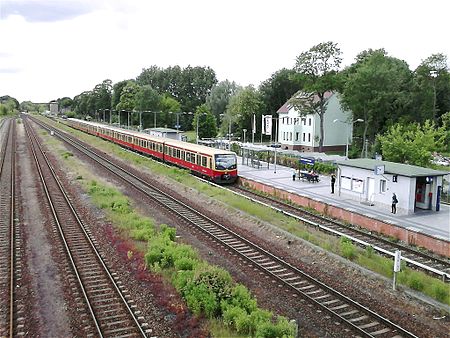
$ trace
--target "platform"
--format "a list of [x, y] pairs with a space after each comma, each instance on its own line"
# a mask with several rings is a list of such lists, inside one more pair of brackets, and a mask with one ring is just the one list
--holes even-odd
[[354, 212], [414, 231], [424, 233], [434, 237], [450, 241], [450, 205], [441, 204], [440, 212], [428, 210], [420, 210], [412, 214], [392, 214], [390, 208], [385, 206], [369, 205], [363, 201], [354, 200], [343, 196], [339, 196], [337, 184], [335, 187], [335, 194], [331, 194], [331, 185], [329, 176], [319, 175], [319, 183], [313, 183], [296, 179], [294, 182], [292, 178], [293, 169], [288, 167], [264, 163], [260, 168], [243, 165], [241, 157], [238, 160], [238, 170], [239, 176], [273, 186], [277, 188], [305, 196], [341, 208]]

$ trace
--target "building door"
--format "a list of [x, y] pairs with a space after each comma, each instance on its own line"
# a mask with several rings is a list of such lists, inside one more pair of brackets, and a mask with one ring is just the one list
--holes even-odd
[[375, 191], [375, 182], [374, 178], [367, 177], [367, 195], [366, 197], [367, 201], [374, 202], [375, 196], [374, 197]]

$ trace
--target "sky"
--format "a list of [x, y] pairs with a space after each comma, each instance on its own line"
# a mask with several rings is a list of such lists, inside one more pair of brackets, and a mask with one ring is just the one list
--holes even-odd
[[385, 48], [389, 55], [406, 61], [413, 71], [424, 59], [435, 53], [442, 53], [450, 57], [450, 45], [448, 20], [450, 0], [323, 0], [319, 1], [289, 0], [39, 0], [0, 0], [0, 96], [9, 95], [20, 101], [46, 102], [67, 96], [72, 98], [86, 90], [91, 90], [105, 79], [110, 79], [113, 83], [137, 77], [143, 69], [154, 65], [164, 68], [177, 65], [210, 67], [215, 71], [218, 81], [229, 80], [244, 86], [252, 84], [256, 87], [281, 68], [293, 68], [297, 56], [322, 42], [334, 41], [342, 51], [343, 67], [351, 64], [360, 52], [369, 49]]

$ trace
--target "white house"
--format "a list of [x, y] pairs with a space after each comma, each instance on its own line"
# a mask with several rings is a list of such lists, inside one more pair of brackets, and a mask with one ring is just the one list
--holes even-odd
[[[278, 127], [278, 142], [280, 142], [283, 149], [295, 150], [308, 152], [319, 151], [320, 127], [320, 119], [318, 114], [310, 114], [301, 116], [299, 112], [287, 101], [277, 112], [279, 114]], [[353, 128], [353, 124], [350, 122], [352, 118], [351, 112], [344, 111], [341, 107], [338, 93], [330, 92], [325, 92], [326, 104], [326, 111], [324, 115], [324, 134], [323, 151], [338, 150], [344, 150], [347, 144], [346, 139], [351, 143]], [[313, 100], [315, 101], [319, 100], [317, 96]]]
[[398, 213], [405, 214], [412, 214], [418, 209], [439, 211], [440, 207], [440, 195], [442, 192], [443, 176], [449, 173], [427, 168], [385, 161], [370, 159], [351, 159], [353, 160], [338, 161], [338, 172], [337, 183], [339, 194], [372, 205], [380, 205], [390, 209], [393, 193], [395, 193], [399, 202], [397, 206]]

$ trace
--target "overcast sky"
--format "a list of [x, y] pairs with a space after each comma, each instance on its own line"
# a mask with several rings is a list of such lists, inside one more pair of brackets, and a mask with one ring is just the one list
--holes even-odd
[[450, 0], [409, 1], [405, 0], [309, 0], [226, 0], [0, 0], [0, 96], [9, 95], [21, 101], [45, 102], [65, 96], [73, 97], [108, 78], [114, 82], [137, 77], [142, 69], [155, 65], [164, 68], [170, 66], [209, 66], [214, 70], [219, 81], [227, 79], [242, 85], [252, 84], [256, 87], [280, 68], [292, 68], [298, 55], [320, 42], [335, 41], [343, 53], [343, 66], [351, 64], [358, 53], [369, 48], [385, 48], [389, 55], [405, 60], [413, 70], [430, 54], [442, 52], [450, 58], [449, 19]]

